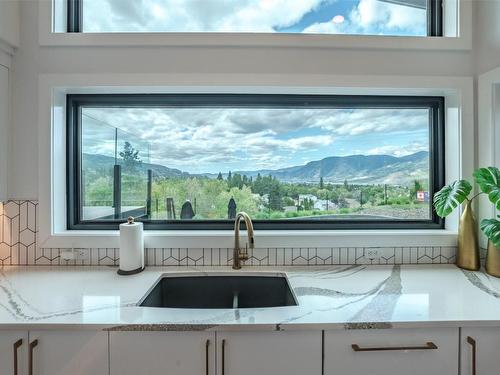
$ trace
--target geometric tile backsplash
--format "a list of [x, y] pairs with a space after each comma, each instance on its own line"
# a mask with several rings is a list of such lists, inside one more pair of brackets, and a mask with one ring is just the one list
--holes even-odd
[[[69, 261], [62, 259], [61, 254], [69, 249], [53, 248], [37, 248], [38, 224], [38, 201], [11, 200], [0, 205], [0, 265], [91, 265], [116, 266], [119, 262], [119, 248], [83, 248], [75, 249], [76, 259]], [[349, 247], [322, 247], [320, 248], [263, 248], [249, 249], [250, 259], [245, 262], [245, 266], [271, 266], [359, 264], [434, 264], [455, 263], [456, 247]], [[232, 249], [224, 248], [147, 248], [146, 253], [146, 264], [150, 266], [223, 266], [232, 264]], [[369, 259], [369, 251], [373, 249], [379, 249], [380, 259]]]

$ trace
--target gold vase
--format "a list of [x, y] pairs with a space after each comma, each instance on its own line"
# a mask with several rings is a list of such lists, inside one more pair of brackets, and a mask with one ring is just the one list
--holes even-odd
[[464, 210], [460, 219], [459, 227], [457, 260], [456, 265], [461, 268], [469, 270], [478, 270], [480, 267], [480, 257], [476, 223], [470, 201], [468, 201], [464, 208]]
[[491, 275], [496, 277], [500, 277], [500, 247], [494, 246], [492, 242], [488, 241], [487, 253], [486, 258], [486, 265], [485, 263], [486, 272]]

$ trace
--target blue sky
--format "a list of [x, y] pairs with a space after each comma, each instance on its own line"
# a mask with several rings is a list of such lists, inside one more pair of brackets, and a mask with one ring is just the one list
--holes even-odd
[[[83, 5], [83, 29], [87, 32], [135, 31], [140, 32], [150, 31], [183, 32], [269, 32], [374, 34], [391, 35], [426, 35], [426, 11], [417, 7], [396, 4], [390, 0], [84, 0]], [[404, 0], [410, 3], [423, 0]]]
[[151, 162], [193, 173], [213, 173], [240, 170], [273, 169], [301, 165], [330, 156], [342, 156], [358, 154], [369, 155], [381, 154], [399, 157], [428, 149], [428, 109], [320, 109], [198, 108], [194, 109], [168, 108], [85, 108], [83, 112], [83, 152], [114, 156], [114, 133], [111, 127], [116, 127], [122, 131], [119, 141], [129, 140], [139, 151], [144, 160], [150, 151]]

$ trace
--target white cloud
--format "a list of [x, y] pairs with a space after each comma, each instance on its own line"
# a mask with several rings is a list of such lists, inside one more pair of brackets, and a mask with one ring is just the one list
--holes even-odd
[[330, 131], [339, 136], [352, 136], [375, 133], [384, 133], [403, 132], [420, 131], [426, 128], [428, 121], [428, 110], [424, 109], [364, 109], [362, 110], [338, 110], [334, 112], [331, 110], [325, 111], [311, 119], [307, 124], [312, 127], [318, 127], [324, 130]]
[[397, 35], [426, 35], [427, 18], [425, 9], [422, 9], [375, 0], [360, 0], [358, 4], [352, 10], [346, 18], [344, 23], [338, 24], [330, 21], [328, 22], [316, 23], [306, 28], [303, 32], [310, 33], [354, 34]]
[[394, 145], [386, 145], [373, 148], [364, 153], [367, 155], [390, 155], [394, 156], [399, 157], [410, 155], [420, 151], [429, 151], [429, 145], [421, 142], [412, 142], [405, 145], [398, 146]]
[[[428, 118], [427, 110], [417, 109], [361, 109], [355, 110], [333, 109], [311, 109], [213, 108], [84, 108], [83, 152], [114, 156], [114, 127], [119, 128], [119, 151], [123, 146], [124, 141], [130, 141], [146, 162], [150, 150], [152, 162], [192, 172], [206, 172], [208, 168], [214, 169], [221, 165], [225, 168], [240, 169], [248, 163], [259, 168], [280, 168], [299, 164], [305, 152], [314, 160], [339, 153], [337, 142], [341, 140], [350, 142], [346, 154], [354, 152], [357, 137], [365, 138], [371, 134], [410, 134], [414, 131], [426, 131]], [[397, 151], [387, 148], [387, 153], [396, 155]], [[368, 141], [368, 147], [373, 147], [373, 142]], [[381, 150], [372, 152], [382, 154]]]
[[[151, 31], [165, 31], [212, 32], [228, 31], [237, 32], [274, 32], [278, 29], [288, 27], [297, 23], [307, 14], [318, 9], [322, 5], [336, 0], [84, 0], [83, 23], [84, 31], [91, 32], [108, 31], [134, 31], [138, 32]], [[313, 24], [305, 28], [305, 33], [346, 33], [369, 34], [426, 34], [426, 10], [375, 0], [359, 0], [348, 14], [343, 15], [346, 20], [341, 24], [330, 21]]]
[[244, 31], [273, 32], [275, 28], [284, 27], [291, 25], [297, 22], [306, 14], [321, 4], [325, 0], [180, 0], [85, 0], [84, 5], [84, 31], [118, 31], [123, 30], [138, 31]]
[[[301, 127], [298, 118], [300, 114], [288, 115], [291, 124], [283, 120], [274, 122], [278, 116], [270, 110], [244, 109], [170, 109], [152, 108], [148, 109], [130, 108], [118, 108], [94, 109], [86, 108], [84, 112], [84, 152], [114, 156], [114, 126], [119, 129], [118, 148], [123, 147], [123, 142], [130, 141], [145, 159], [151, 148], [151, 161], [169, 166], [183, 167], [191, 169], [208, 164], [225, 163], [243, 163], [247, 160], [253, 160], [261, 166], [267, 166], [288, 160], [292, 154], [304, 150], [313, 150], [320, 147], [330, 145], [333, 141], [333, 135], [311, 135], [295, 136], [285, 140], [282, 136], [290, 131]], [[271, 119], [267, 124], [267, 129], [263, 127], [265, 117]], [[256, 127], [251, 122], [254, 115], [256, 119]], [[275, 110], [279, 112], [296, 112], [288, 110]]]
[[245, 147], [253, 151], [254, 150], [279, 149], [292, 152], [305, 149], [309, 149], [317, 147], [330, 145], [333, 141], [333, 137], [328, 135], [322, 136], [307, 136], [289, 139], [277, 139], [272, 137], [266, 136], [261, 137], [259, 136], [251, 138], [245, 145]]

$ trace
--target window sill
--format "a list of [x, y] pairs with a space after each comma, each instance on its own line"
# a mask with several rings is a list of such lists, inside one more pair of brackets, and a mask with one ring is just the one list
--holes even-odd
[[[394, 247], [457, 246], [457, 232], [448, 230], [383, 230], [371, 231], [367, 230], [359, 231], [355, 230], [347, 231], [271, 231], [261, 231], [255, 231], [256, 246], [260, 248], [338, 247]], [[145, 248], [232, 248], [234, 239], [232, 231], [201, 231], [145, 231]], [[74, 248], [119, 247], [119, 231], [65, 231], [57, 233], [42, 241], [40, 247], [47, 248]]]
[[41, 33], [39, 43], [43, 46], [123, 46], [131, 47], [138, 46], [200, 47], [249, 47], [322, 48], [367, 49], [410, 50], [468, 50], [472, 49], [470, 38], [460, 37], [431, 37], [397, 36], [355, 35], [280, 34], [224, 33], [62, 33], [53, 32], [49, 33]]

